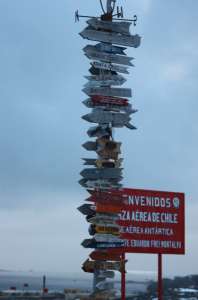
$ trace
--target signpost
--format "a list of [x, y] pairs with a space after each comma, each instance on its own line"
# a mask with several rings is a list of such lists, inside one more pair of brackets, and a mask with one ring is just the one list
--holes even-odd
[[122, 176], [118, 174], [124, 169], [122, 168], [110, 169], [102, 168], [99, 170], [96, 168], [87, 168], [80, 172], [80, 175], [84, 177], [84, 178], [91, 179], [100, 179], [117, 178], [122, 178]]
[[84, 262], [83, 266], [86, 268], [90, 269], [107, 270], [115, 270], [120, 272], [120, 273], [124, 272], [125, 274], [126, 272], [123, 268], [123, 267], [126, 263], [129, 260], [122, 260], [114, 262], [107, 262], [93, 261], [89, 261], [89, 259], [88, 259]]
[[109, 213], [115, 214], [119, 214], [121, 210], [119, 207], [107, 205], [103, 205], [97, 204], [89, 206], [89, 204], [85, 204], [83, 205], [88, 205], [88, 206], [91, 210], [93, 215], [93, 212]]
[[[85, 106], [89, 108], [100, 107], [104, 108], [108, 110], [113, 110], [118, 112], [121, 111], [126, 112], [133, 111], [133, 113], [137, 112], [137, 110], [132, 109], [132, 105], [131, 104], [125, 105], [114, 104], [105, 102], [94, 101], [93, 99], [89, 98], [85, 99], [87, 100], [82, 101], [82, 102]], [[98, 97], [100, 97], [99, 95]]]
[[107, 63], [98, 61], [95, 61], [91, 62], [91, 65], [95, 68], [103, 69], [108, 71], [112, 71], [122, 73], [129, 74], [128, 70], [127, 72], [128, 67], [117, 65], [111, 63]]
[[[121, 184], [113, 182], [104, 181], [100, 182], [98, 181], [94, 181], [88, 180], [85, 187], [94, 188], [105, 190], [122, 190], [123, 188], [123, 184]], [[80, 181], [79, 182], [81, 185]]]
[[97, 233], [108, 234], [120, 235], [120, 227], [116, 227], [102, 226], [96, 226], [94, 229]]
[[98, 242], [120, 242], [119, 239], [120, 236], [111, 234], [101, 234], [97, 233], [92, 237]]
[[96, 126], [90, 127], [88, 131], [87, 130], [87, 134], [90, 136], [88, 137], [97, 137], [111, 135], [110, 129], [108, 125], [102, 125], [104, 126], [100, 125], [102, 126]]
[[97, 76], [84, 76], [85, 78], [89, 80], [90, 81], [83, 86], [107, 86], [118, 85], [122, 85], [127, 80], [121, 75], [105, 75], [100, 76], [101, 75]]
[[131, 89], [125, 88], [118, 88], [100, 87], [85, 87], [82, 91], [90, 97], [98, 94], [99, 95], [117, 96], [122, 97], [132, 97], [132, 93]]
[[114, 289], [114, 282], [99, 282], [96, 286], [98, 290], [113, 289]]
[[88, 24], [92, 26], [93, 28], [98, 29], [100, 28], [110, 30], [114, 32], [117, 32], [125, 35], [129, 35], [130, 36], [129, 28], [132, 23], [126, 22], [116, 22], [102, 21], [97, 18], [93, 18], [86, 21], [87, 23]]
[[98, 158], [95, 162], [95, 163], [99, 170], [101, 167], [108, 168], [119, 168], [123, 160], [123, 158], [121, 158], [116, 162], [111, 162], [104, 160], [103, 160], [100, 158]]
[[95, 94], [92, 98], [93, 101], [96, 102], [105, 103], [118, 105], [123, 106], [127, 106], [129, 105], [128, 101], [130, 100], [123, 98], [115, 97], [100, 95], [102, 96], [96, 95]]
[[127, 55], [122, 51], [126, 49], [127, 48], [111, 45], [109, 44], [99, 43], [94, 46], [97, 50], [109, 53], [112, 53], [122, 55]]
[[99, 199], [103, 199], [104, 200], [103, 204], [112, 205], [120, 207], [126, 205], [124, 204], [128, 204], [128, 200], [123, 195], [116, 193], [112, 193], [108, 192], [91, 190], [87, 189], [87, 191], [93, 196], [89, 198], [88, 197], [87, 201], [92, 201], [98, 203]]
[[99, 275], [96, 277], [101, 278], [114, 278], [115, 274], [114, 271], [99, 270]]
[[129, 36], [119, 35], [115, 33], [111, 33], [107, 32], [92, 30], [83, 30], [83, 31], [79, 33], [84, 39], [86, 39], [94, 41], [101, 41], [107, 43], [112, 43], [114, 44], [127, 46], [136, 48], [139, 47], [140, 43], [140, 38], [138, 34], [137, 34], [133, 36]]
[[102, 149], [96, 152], [102, 157], [105, 158], [113, 159], [116, 160], [118, 156], [118, 152], [116, 152], [106, 149]]
[[117, 142], [109, 140], [105, 138], [101, 138], [103, 137], [96, 139], [96, 140], [100, 147], [104, 147], [108, 149], [113, 150], [119, 153], [121, 153], [121, 152], [120, 148], [122, 144], [121, 142]]
[[97, 216], [93, 217], [87, 220], [89, 222], [96, 225], [101, 226], [101, 225], [104, 226], [121, 227], [114, 221], [116, 221], [120, 218], [116, 217], [102, 216]]
[[98, 251], [94, 251], [89, 255], [92, 260], [107, 261], [107, 260], [110, 261], [121, 261], [121, 257], [122, 253], [116, 252], [104, 252]]
[[85, 56], [87, 56], [87, 58], [95, 60], [104, 62], [111, 63], [119, 64], [129, 66], [134, 66], [130, 61], [134, 59], [131, 57], [124, 56], [120, 56], [115, 54], [107, 53], [98, 51], [97, 49], [92, 49], [94, 50], [89, 50], [85, 52]]

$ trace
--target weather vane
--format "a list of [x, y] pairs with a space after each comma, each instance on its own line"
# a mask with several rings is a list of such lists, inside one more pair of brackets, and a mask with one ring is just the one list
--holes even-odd
[[[104, 14], [102, 15], [101, 16], [101, 20], [107, 21], [116, 20], [121, 17], [123, 21], [124, 20], [126, 21], [130, 21], [134, 22], [134, 26], [136, 26], [137, 17], [135, 14], [134, 17], [135, 19], [132, 20], [128, 19], [123, 19], [123, 10], [121, 6], [120, 12], [119, 9], [118, 5], [117, 7], [117, 13], [113, 15], [116, 0], [107, 0], [106, 4], [106, 8], [107, 12], [105, 13], [105, 11], [103, 7], [102, 0], [100, 0], [101, 7], [103, 11]], [[78, 15], [78, 9], [75, 13], [75, 22], [78, 21], [79, 21], [79, 17], [92, 18], [99, 18], [97, 17], [88, 16]], [[118, 17], [116, 18], [112, 18], [116, 16]], [[113, 7], [112, 5], [113, 2]]]

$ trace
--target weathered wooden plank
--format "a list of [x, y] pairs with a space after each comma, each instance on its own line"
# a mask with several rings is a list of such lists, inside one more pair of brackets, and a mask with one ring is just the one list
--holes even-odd
[[110, 150], [114, 150], [116, 152], [121, 153], [121, 149], [120, 148], [122, 144], [122, 142], [116, 142], [111, 140], [105, 139], [107, 138], [99, 137], [101, 138], [97, 138], [96, 141], [99, 145], [100, 147], [104, 147]]
[[[82, 267], [81, 268], [84, 272], [93, 273], [94, 273], [94, 269], [89, 269]], [[89, 298], [86, 300], [92, 300], [94, 299], [89, 299]], [[102, 298], [101, 300], [103, 300]], [[90, 296], [90, 298], [91, 298], [91, 297]], [[84, 297], [84, 299], [85, 299], [85, 298]], [[99, 300], [99, 299], [98, 298], [98, 300]]]
[[89, 255], [92, 260], [107, 261], [121, 261], [122, 253], [120, 252], [104, 252], [98, 251], [94, 251]]
[[119, 227], [119, 226], [115, 221], [119, 219], [118, 217], [101, 216], [95, 216], [93, 217], [88, 219], [87, 221], [93, 224], [100, 226], [102, 225], [102, 226]]
[[82, 165], [94, 165], [95, 167], [96, 163], [96, 159], [95, 159], [81, 158], [86, 162]]
[[120, 158], [117, 162], [113, 162], [105, 160], [103, 160], [100, 158], [98, 158], [95, 162], [95, 164], [98, 168], [99, 170], [101, 167], [108, 168], [119, 168], [121, 164], [124, 159], [122, 158]]
[[107, 234], [120, 235], [120, 231], [121, 227], [116, 227], [104, 226], [100, 225], [102, 226], [96, 226], [94, 227], [94, 231], [101, 234]]
[[120, 235], [106, 234], [101, 234], [97, 233], [92, 237], [98, 242], [119, 242], [119, 239]]
[[96, 95], [116, 96], [123, 97], [132, 97], [132, 90], [127, 88], [119, 88], [101, 87], [85, 87], [82, 91], [90, 97]]
[[94, 29], [98, 29], [100, 28], [113, 31], [113, 32], [117, 32], [125, 35], [129, 35], [130, 37], [130, 33], [129, 28], [132, 23], [130, 22], [122, 22], [124, 21], [117, 22], [107, 21], [103, 21], [97, 18], [92, 18], [88, 20], [85, 22], [94, 28]]
[[114, 278], [115, 274], [115, 272], [113, 271], [99, 270], [100, 274], [96, 277], [101, 278]]
[[108, 158], [116, 160], [118, 156], [118, 152], [115, 152], [108, 149], [102, 149], [96, 152], [102, 157], [107, 158]]
[[95, 215], [95, 211], [92, 209], [91, 209], [89, 204], [84, 204], [80, 206], [77, 208], [83, 215]]
[[[95, 47], [95, 48], [100, 51], [110, 53], [122, 55], [127, 55], [122, 51], [128, 48], [116, 46], [109, 44], [99, 43], [93, 46]], [[92, 50], [94, 49], [89, 49]]]
[[94, 188], [108, 190], [123, 190], [123, 184], [115, 183], [116, 182], [111, 182], [105, 181], [107, 182], [93, 181], [90, 180], [86, 181], [86, 186], [90, 188]]
[[[112, 262], [103, 262], [105, 263], [98, 261], [89, 261], [89, 259], [88, 259], [84, 262], [83, 266], [86, 268], [90, 269], [105, 270], [115, 270], [120, 272], [123, 273], [123, 271], [124, 271], [125, 274], [127, 272], [123, 270], [123, 267], [126, 263], [129, 260], [123, 260]], [[101, 244], [105, 244], [104, 243], [101, 243]], [[105, 243], [106, 244], [108, 244], [109, 243]], [[98, 242], [97, 244], [99, 244]]]
[[107, 53], [98, 51], [95, 49], [96, 50], [92, 50], [86, 51], [84, 55], [88, 58], [91, 59], [98, 61], [98, 60], [103, 62], [117, 64], [119, 65], [134, 66], [130, 61], [134, 59], [134, 58], [126, 56], [122, 56], [115, 54]]
[[122, 85], [127, 80], [121, 75], [99, 75], [97, 76], [83, 76], [90, 81], [87, 81], [89, 82], [83, 85], [85, 86], [105, 86]]
[[110, 289], [114, 289], [114, 282], [101, 282], [97, 283], [95, 287], [99, 290], [103, 290], [108, 289], [106, 290]]
[[88, 141], [82, 145], [86, 150], [91, 151], [96, 151], [97, 149], [97, 143], [95, 142]]
[[99, 107], [110, 110], [122, 111], [128, 113], [126, 112], [132, 111], [134, 113], [138, 111], [133, 109], [131, 104], [125, 105], [119, 105], [113, 104], [102, 102], [96, 102], [91, 99], [92, 98], [88, 98], [85, 100], [81, 102], [87, 107], [90, 108]]
[[110, 169], [103, 169], [103, 168], [99, 170], [96, 168], [89, 168], [82, 170], [79, 174], [85, 178], [92, 179], [101, 179], [116, 178], [120, 178], [119, 172], [120, 173], [123, 169], [124, 168]]
[[107, 249], [120, 248], [124, 248], [124, 243], [122, 242], [90, 242], [86, 245], [88, 248], [103, 249]]
[[89, 136], [90, 137], [99, 137], [109, 135], [111, 136], [112, 135], [111, 130], [108, 125], [101, 125], [97, 126], [93, 126], [88, 129], [87, 133]]
[[111, 33], [107, 32], [92, 30], [84, 30], [79, 33], [84, 39], [103, 42], [107, 43], [111, 43], [114, 44], [127, 46], [131, 47], [135, 47], [135, 48], [139, 47], [141, 38], [137, 34], [133, 36], [134, 35], [130, 36], [119, 35], [115, 33]]
[[106, 299], [104, 300], [107, 300], [110, 296], [111, 298], [116, 296], [114, 295], [118, 292], [116, 291], [94, 291], [90, 296], [94, 298], [99, 298], [101, 297]]
[[[97, 212], [105, 213], [116, 214], [120, 214], [121, 208], [119, 207], [107, 205], [93, 204], [95, 205], [88, 206], [92, 211]], [[91, 216], [94, 213], [90, 213]]]
[[102, 62], [98, 61], [94, 61], [90, 63], [94, 68], [104, 69], [109, 71], [113, 71], [121, 73], [129, 74], [128, 70], [127, 72], [128, 67], [123, 66], [119, 65], [117, 65], [110, 63]]

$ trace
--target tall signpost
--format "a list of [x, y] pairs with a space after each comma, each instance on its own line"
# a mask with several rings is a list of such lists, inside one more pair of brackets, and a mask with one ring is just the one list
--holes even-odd
[[[86, 215], [86, 220], [90, 223], [89, 232], [92, 237], [91, 239], [84, 239], [81, 245], [86, 248], [95, 249], [90, 255], [93, 260], [84, 262], [82, 269], [86, 272], [93, 272], [94, 276], [93, 281], [93, 296], [102, 298], [110, 296], [109, 289], [114, 289], [114, 283], [106, 282], [106, 278], [114, 278], [114, 271], [118, 271], [122, 274], [126, 273], [124, 265], [127, 261], [121, 258], [125, 255], [119, 251], [124, 249], [124, 244], [120, 237], [120, 228], [116, 221], [121, 213], [122, 206], [125, 200], [123, 196], [116, 193], [123, 190], [123, 186], [120, 182], [123, 178], [123, 169], [121, 165], [123, 158], [119, 156], [121, 152], [121, 142], [114, 141], [114, 128], [121, 128], [125, 127], [132, 130], [137, 128], [130, 123], [131, 119], [130, 115], [136, 112], [130, 103], [128, 97], [132, 97], [132, 89], [122, 87], [127, 80], [123, 75], [118, 73], [130, 74], [127, 69], [131, 66], [135, 66], [130, 62], [134, 58], [126, 56], [125, 52], [126, 46], [137, 48], [140, 44], [140, 37], [136, 34], [131, 36], [130, 29], [131, 24], [136, 22], [137, 18], [135, 15], [133, 20], [122, 20], [118, 18], [123, 17], [123, 10], [117, 7], [117, 14], [113, 14], [116, 0], [106, 0], [106, 12], [104, 9], [101, 0], [100, 2], [104, 14], [99, 17], [88, 17], [87, 24], [89, 25], [79, 33], [82, 38], [98, 43], [86, 45], [83, 49], [85, 55], [91, 62], [90, 75], [84, 76], [88, 80], [82, 90], [89, 98], [83, 101], [84, 106], [93, 109], [81, 118], [87, 122], [94, 124], [88, 128], [87, 134], [91, 138], [95, 138], [96, 142], [88, 141], [83, 144], [84, 148], [89, 151], [96, 151], [96, 159], [84, 158], [84, 165], [92, 166], [82, 170], [80, 174], [83, 178], [79, 182], [83, 187], [95, 190], [87, 190], [92, 196], [85, 200], [93, 203], [83, 205], [77, 208], [82, 214]], [[108, 254], [108, 249], [118, 249], [112, 254]], [[80, 17], [77, 10], [75, 15], [77, 21]], [[123, 298], [126, 292], [122, 290]], [[108, 192], [111, 188], [112, 192]]]
[[82, 102], [88, 108], [93, 109], [81, 118], [89, 123], [94, 123], [88, 129], [87, 133], [90, 138], [95, 138], [95, 141], [87, 141], [82, 146], [88, 151], [96, 151], [96, 158], [83, 158], [85, 165], [90, 166], [81, 171], [82, 178], [79, 182], [91, 195], [82, 206], [78, 207], [79, 211], [86, 216], [86, 221], [90, 224], [88, 231], [91, 237], [82, 241], [81, 246], [92, 249], [90, 256], [91, 260], [87, 259], [82, 266], [82, 270], [93, 274], [93, 292], [89, 298], [83, 300], [90, 300], [94, 298], [102, 299], [115, 296], [114, 286], [113, 282], [106, 282], [106, 278], [113, 278], [116, 270], [121, 273], [122, 291], [122, 300], [125, 300], [125, 257], [125, 253], [158, 253], [158, 299], [161, 300], [162, 254], [184, 254], [185, 250], [184, 227], [184, 194], [122, 188], [123, 170], [121, 166], [123, 158], [119, 156], [121, 152], [121, 143], [114, 140], [114, 129], [126, 127], [131, 130], [138, 129], [130, 123], [131, 115], [138, 111], [133, 109], [128, 98], [132, 96], [132, 89], [122, 87], [127, 80], [128, 66], [135, 66], [131, 63], [132, 57], [127, 57], [124, 51], [126, 46], [136, 48], [140, 46], [140, 38], [138, 34], [131, 35], [130, 30], [131, 23], [136, 24], [137, 16], [135, 15], [133, 20], [119, 19], [123, 17], [123, 10], [117, 7], [117, 14], [113, 14], [116, 0], [106, 0], [106, 12], [100, 0], [101, 6], [104, 14], [99, 17], [80, 16], [76, 11], [75, 18], [78, 22], [80, 17], [86, 17], [88, 26], [79, 33], [81, 37], [95, 43], [91, 45], [87, 44], [83, 49], [85, 56], [91, 60], [90, 74], [85, 75], [87, 80], [82, 91], [89, 97]]

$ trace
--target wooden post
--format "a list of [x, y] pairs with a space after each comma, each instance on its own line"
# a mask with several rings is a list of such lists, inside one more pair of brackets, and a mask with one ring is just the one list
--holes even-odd
[[162, 253], [158, 254], [158, 300], [162, 300], [162, 254], [160, 254]]
[[[125, 300], [125, 273], [122, 273], [121, 276], [121, 294], [122, 292], [121, 300]], [[122, 260], [125, 260], [125, 252], [123, 252], [122, 255]], [[125, 269], [125, 266], [124, 267]]]

